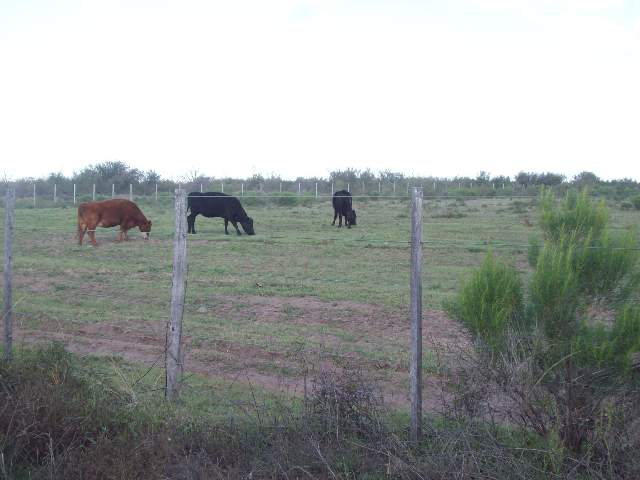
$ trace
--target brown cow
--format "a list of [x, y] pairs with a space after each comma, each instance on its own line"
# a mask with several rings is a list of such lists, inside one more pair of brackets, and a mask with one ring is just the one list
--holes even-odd
[[92, 245], [97, 246], [95, 235], [95, 231], [98, 226], [105, 227], [113, 227], [119, 225], [120, 229], [118, 241], [128, 240], [127, 231], [132, 228], [138, 226], [143, 234], [144, 238], [148, 239], [151, 228], [152, 222], [146, 218], [142, 212], [136, 204], [126, 199], [112, 199], [103, 201], [83, 203], [78, 206], [78, 244], [82, 245], [84, 234], [87, 231]]

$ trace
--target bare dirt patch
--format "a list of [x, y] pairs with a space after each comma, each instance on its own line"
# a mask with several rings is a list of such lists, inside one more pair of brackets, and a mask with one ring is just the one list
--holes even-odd
[[[370, 346], [396, 344], [408, 353], [410, 328], [405, 311], [377, 305], [352, 302], [329, 302], [310, 297], [298, 298], [255, 296], [222, 296], [211, 299], [216, 313], [221, 318], [245, 318], [248, 314], [255, 315], [256, 322], [275, 323], [286, 321], [293, 325], [331, 324], [356, 335], [357, 340], [349, 345], [333, 345], [335, 339], [330, 336], [323, 339], [328, 351], [340, 350], [342, 354], [336, 355], [318, 350], [279, 351], [258, 345], [222, 340], [196, 341], [188, 335], [184, 336], [186, 370], [207, 376], [250, 383], [272, 391], [304, 392], [304, 381], [316, 370], [323, 368], [341, 369], [347, 364], [361, 368], [377, 379], [387, 401], [394, 406], [408, 407], [408, 364], [394, 364], [366, 357], [354, 350], [362, 343]], [[165, 322], [161, 321], [124, 320], [117, 323], [99, 323], [85, 324], [53, 322], [42, 322], [36, 328], [16, 330], [16, 342], [39, 343], [53, 340], [62, 342], [74, 353], [104, 356], [119, 356], [128, 361], [162, 367], [164, 362]], [[470, 348], [471, 342], [466, 332], [443, 312], [438, 310], [426, 310], [424, 314], [423, 339], [425, 351], [432, 350], [443, 364], [449, 362], [460, 348]], [[425, 374], [424, 409], [432, 411], [438, 410], [446, 393], [442, 377], [437, 374]]]

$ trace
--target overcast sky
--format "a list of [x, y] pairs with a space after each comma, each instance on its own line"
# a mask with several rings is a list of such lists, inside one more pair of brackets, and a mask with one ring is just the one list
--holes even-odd
[[476, 175], [483, 170], [495, 175], [514, 175], [519, 171], [553, 171], [571, 176], [586, 169], [604, 178], [640, 177], [640, 1], [608, 0], [300, 0], [167, 1], [157, 0], [87, 1], [75, 0], [1, 0], [0, 5], [0, 174], [11, 177], [40, 176], [59, 171], [67, 175], [89, 164], [115, 159], [174, 179], [194, 171], [214, 177], [277, 173], [287, 177], [327, 174], [331, 170], [348, 167], [441, 176]]

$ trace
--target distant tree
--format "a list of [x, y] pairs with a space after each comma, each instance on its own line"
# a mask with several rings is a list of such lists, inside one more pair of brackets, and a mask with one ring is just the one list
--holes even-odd
[[553, 186], [560, 185], [564, 181], [566, 177], [564, 175], [549, 172], [538, 175], [536, 184], [539, 184], [547, 186]]
[[592, 186], [596, 185], [601, 182], [600, 178], [593, 173], [588, 171], [584, 171], [574, 176], [572, 181], [577, 187]]
[[480, 172], [477, 177], [476, 176], [475, 182], [479, 184], [486, 184], [490, 183], [491, 179], [490, 175], [488, 172], [484, 171], [480, 171]]

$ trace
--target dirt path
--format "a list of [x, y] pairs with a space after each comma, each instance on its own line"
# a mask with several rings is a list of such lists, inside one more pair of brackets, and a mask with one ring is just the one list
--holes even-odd
[[[287, 392], [303, 395], [306, 379], [322, 368], [341, 369], [347, 362], [360, 368], [376, 379], [388, 404], [399, 407], [408, 407], [408, 365], [392, 364], [365, 358], [354, 351], [335, 356], [318, 351], [276, 352], [255, 345], [222, 340], [195, 342], [187, 335], [184, 340], [186, 370], [206, 376], [259, 386], [270, 391]], [[228, 296], [212, 299], [218, 316], [225, 318], [245, 317], [249, 313], [255, 316], [255, 321], [268, 323], [283, 322], [283, 311], [289, 324], [307, 325], [316, 323], [339, 322], [340, 327], [359, 336], [355, 346], [361, 341], [365, 344], [373, 339], [382, 343], [393, 343], [409, 347], [409, 327], [405, 313], [377, 305], [348, 302], [326, 302], [311, 297], [297, 298], [256, 296]], [[44, 322], [32, 329], [17, 329], [15, 335], [16, 343], [42, 343], [54, 340], [62, 342], [69, 351], [79, 354], [122, 357], [126, 361], [162, 367], [164, 363], [165, 323], [161, 322], [126, 321], [119, 323], [69, 324]], [[462, 328], [440, 310], [426, 310], [424, 314], [424, 350], [438, 351], [438, 358], [447, 365], [454, 350], [469, 347], [469, 338]], [[424, 377], [424, 410], [437, 411], [442, 404], [443, 390], [441, 376], [432, 374]], [[332, 350], [331, 338], [322, 338], [328, 350]], [[208, 306], [202, 306], [200, 311], [205, 314]]]

